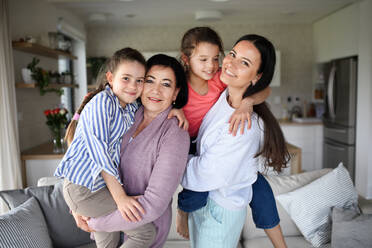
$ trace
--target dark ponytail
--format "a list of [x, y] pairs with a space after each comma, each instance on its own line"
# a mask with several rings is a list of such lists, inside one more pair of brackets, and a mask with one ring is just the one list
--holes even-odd
[[265, 102], [254, 106], [253, 107], [254, 112], [263, 120], [264, 124], [264, 141], [262, 150], [256, 155], [256, 157], [262, 155], [265, 159], [264, 167], [272, 167], [275, 171], [280, 172], [286, 166], [289, 161], [290, 157], [289, 153], [287, 149], [285, 139], [279, 124]]
[[[124, 61], [135, 61], [141, 64], [146, 68], [146, 61], [142, 54], [138, 51], [134, 49], [128, 47], [117, 51], [114, 54], [110, 59], [106, 61], [104, 65], [101, 67], [97, 77], [96, 83], [98, 86], [94, 91], [86, 95], [83, 101], [76, 112], [76, 114], [80, 115], [85, 106], [95, 95], [104, 90], [106, 85], [108, 85], [106, 78], [106, 73], [109, 71], [115, 74], [116, 68], [117, 70], [118, 65]], [[70, 123], [66, 131], [66, 134], [64, 138], [68, 146], [72, 143], [78, 121], [74, 117]]]
[[[286, 166], [289, 161], [290, 157], [282, 131], [276, 119], [265, 102], [253, 107], [254, 112], [264, 121], [264, 144], [262, 150], [255, 157], [262, 155], [265, 159], [265, 167], [272, 167], [275, 171], [280, 172]], [[242, 36], [235, 44], [235, 45], [241, 41], [249, 41], [258, 49], [261, 55], [261, 63], [259, 68], [257, 74], [262, 74], [260, 78], [256, 83], [249, 86], [243, 96], [246, 97], [254, 94], [268, 87], [273, 77], [274, 73], [276, 60], [275, 49], [272, 43], [264, 37], [253, 34]]]

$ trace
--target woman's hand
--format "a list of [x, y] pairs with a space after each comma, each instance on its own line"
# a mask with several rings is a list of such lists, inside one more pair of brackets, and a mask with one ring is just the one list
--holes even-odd
[[253, 104], [249, 104], [247, 103], [245, 104], [241, 104], [241, 106], [237, 109], [235, 111], [231, 116], [229, 120], [230, 125], [229, 128], [229, 133], [232, 133], [233, 136], [237, 136], [236, 135], [240, 124], [240, 133], [243, 134], [244, 132], [245, 125], [245, 121], [248, 121], [247, 129], [251, 129], [251, 115], [253, 111]]
[[178, 119], [179, 123], [179, 127], [185, 129], [183, 130], [187, 131], [189, 127], [189, 123], [186, 118], [182, 109], [178, 109], [172, 108], [168, 115], [168, 119], [173, 118], [171, 117], [176, 117]]
[[71, 213], [73, 216], [75, 220], [77, 227], [78, 227], [84, 231], [87, 232], [94, 232], [94, 230], [89, 227], [87, 223], [87, 221], [91, 218], [83, 216], [80, 215], [75, 212], [71, 211]]
[[142, 218], [140, 214], [140, 213], [145, 214], [145, 211], [141, 205], [137, 200], [140, 196], [124, 196], [126, 197], [122, 197], [116, 202], [119, 211], [124, 219], [129, 222], [136, 222], [141, 220]]

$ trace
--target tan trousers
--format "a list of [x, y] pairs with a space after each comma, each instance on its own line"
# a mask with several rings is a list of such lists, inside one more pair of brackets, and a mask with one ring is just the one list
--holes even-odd
[[[106, 215], [118, 209], [109, 191], [106, 187], [92, 193], [89, 189], [83, 186], [75, 184], [65, 179], [63, 186], [63, 194], [67, 204], [71, 210], [83, 216], [92, 217], [94, 218]], [[132, 230], [126, 230], [125, 233], [128, 237], [128, 239], [120, 248], [145, 248], [150, 246], [154, 241], [156, 234], [156, 229], [153, 223], [149, 223]], [[120, 232], [95, 232], [94, 236], [97, 248], [116, 248], [120, 239]]]

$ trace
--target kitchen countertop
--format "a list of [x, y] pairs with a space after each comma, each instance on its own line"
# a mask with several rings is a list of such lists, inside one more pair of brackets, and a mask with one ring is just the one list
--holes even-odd
[[314, 122], [315, 121], [307, 122], [306, 123], [306, 119], [304, 122], [296, 122], [289, 120], [278, 119], [279, 124], [281, 125], [285, 125], [300, 126], [317, 125], [323, 125], [323, 122], [321, 120]]
[[57, 154], [53, 153], [53, 144], [49, 142], [49, 143], [42, 144], [24, 151], [22, 152], [21, 153], [21, 159], [24, 160], [39, 160], [58, 159], [62, 159], [64, 155], [65, 154]]

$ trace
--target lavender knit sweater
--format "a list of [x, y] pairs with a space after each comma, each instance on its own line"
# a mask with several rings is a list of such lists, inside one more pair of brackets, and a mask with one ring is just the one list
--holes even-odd
[[142, 195], [138, 201], [144, 208], [146, 212], [141, 221], [137, 222], [128, 222], [123, 219], [119, 211], [116, 211], [106, 216], [89, 220], [89, 226], [97, 231], [105, 231], [109, 232], [133, 229], [146, 223], [153, 222], [157, 228], [157, 234], [156, 239], [152, 246], [153, 248], [162, 247], [166, 240], [170, 228], [172, 215], [171, 210], [171, 200], [180, 182], [186, 166], [189, 146], [189, 137], [188, 133], [178, 127], [178, 121], [174, 118], [168, 120], [167, 116], [171, 108], [169, 108], [160, 114], [143, 130], [129, 143], [130, 139], [143, 119], [143, 106], [137, 112], [135, 116], [135, 122], [131, 128], [123, 137], [121, 148], [121, 156], [120, 175], [126, 191], [128, 195]]

